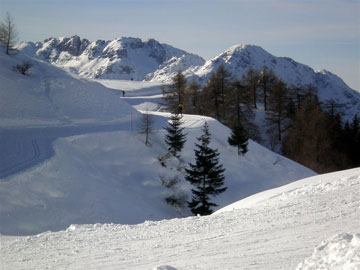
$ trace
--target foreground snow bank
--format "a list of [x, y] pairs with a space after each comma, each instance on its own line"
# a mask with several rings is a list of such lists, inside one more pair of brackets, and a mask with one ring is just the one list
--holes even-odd
[[[241, 208], [208, 216], [145, 222], [137, 225], [102, 224], [82, 225], [71, 225], [68, 229], [57, 232], [46, 232], [35, 236], [19, 237], [0, 236], [0, 246], [1, 262], [4, 269], [91, 269], [124, 269], [128, 270], [174, 268], [178, 270], [205, 270], [243, 269], [264, 270], [295, 269], [299, 262], [305, 267], [304, 260], [310, 256], [315, 247], [325, 239], [329, 239], [316, 249], [312, 266], [322, 266], [320, 260], [334, 259], [326, 268], [304, 268], [305, 269], [358, 269], [359, 244], [360, 168], [302, 180], [310, 190], [311, 185], [316, 192], [301, 192], [301, 181], [288, 185], [285, 201], [279, 196], [272, 197], [265, 194], [261, 204], [255, 204], [248, 208]], [[328, 188], [318, 189], [318, 179], [324, 177], [338, 183]], [[351, 268], [329, 268], [341, 260], [344, 266]]]
[[314, 251], [311, 257], [310, 257], [301, 263], [297, 266], [296, 270], [316, 270], [320, 269], [335, 270], [341, 269], [342, 270], [360, 270], [360, 234], [354, 234], [342, 233], [334, 236], [322, 242]]
[[[330, 173], [314, 176], [303, 179], [280, 187], [255, 194], [244, 199], [229, 205], [217, 211], [216, 213], [220, 213], [240, 209], [253, 207], [265, 203], [270, 199], [275, 199], [279, 201], [288, 201], [295, 197], [299, 195], [306, 196], [313, 196], [317, 194], [322, 194], [328, 191], [341, 189], [345, 185], [350, 185], [358, 183], [359, 179], [355, 178], [349, 178], [349, 180], [344, 182], [344, 179], [341, 177], [344, 175], [344, 171]], [[347, 174], [358, 173], [359, 167], [354, 169], [346, 170]]]

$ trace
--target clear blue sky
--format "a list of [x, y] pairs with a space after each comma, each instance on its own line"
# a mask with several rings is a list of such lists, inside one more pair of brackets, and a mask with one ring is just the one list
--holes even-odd
[[111, 39], [123, 36], [139, 37], [143, 39], [154, 38], [159, 41], [202, 56], [206, 59], [213, 58], [234, 44], [257, 44], [276, 56], [288, 56], [315, 69], [326, 69], [340, 76], [350, 87], [360, 90], [360, 0], [193, 0], [101, 0], [0, 0], [0, 14], [3, 18], [6, 12], [10, 12], [16, 23], [20, 41], [40, 41], [50, 37], [71, 36], [76, 34], [91, 41], [99, 39]]

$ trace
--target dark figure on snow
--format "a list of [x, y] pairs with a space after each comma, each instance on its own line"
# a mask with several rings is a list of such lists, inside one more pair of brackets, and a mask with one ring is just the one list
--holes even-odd
[[122, 95], [124, 98], [125, 94], [125, 91], [122, 91]]
[[183, 104], [180, 103], [178, 106], [178, 114], [181, 114], [182, 116], [183, 112], [183, 108], [184, 108]]

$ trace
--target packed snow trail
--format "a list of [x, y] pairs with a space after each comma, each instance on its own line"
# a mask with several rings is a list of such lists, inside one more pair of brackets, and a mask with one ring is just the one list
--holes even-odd
[[[0, 128], [0, 137], [1, 141], [0, 148], [0, 182], [4, 180], [8, 176], [18, 173], [35, 166], [52, 157], [54, 153], [52, 144], [56, 139], [64, 137], [101, 132], [122, 131], [129, 131], [137, 128], [136, 121], [139, 116], [130, 111], [120, 120], [113, 121], [102, 123], [99, 120], [91, 124], [71, 123], [70, 119], [62, 118], [62, 125], [39, 127], [20, 127], [4, 127]], [[132, 106], [145, 109], [150, 108], [157, 108], [162, 98], [158, 95], [161, 91], [157, 84], [143, 83], [118, 82], [114, 85], [125, 85], [127, 96], [120, 100], [127, 103]], [[52, 107], [58, 108], [50, 98], [48, 82], [46, 79], [47, 85], [45, 88], [45, 95], [51, 101]], [[120, 99], [120, 93], [114, 96]], [[61, 113], [57, 118], [61, 117]]]
[[[360, 168], [336, 173], [318, 176], [299, 181], [280, 188], [261, 193], [262, 200], [257, 200], [243, 209], [238, 201], [238, 208], [231, 211], [222, 211], [210, 216], [165, 220], [156, 222], [148, 221], [138, 225], [94, 224], [96, 225], [72, 225], [66, 230], [54, 233], [46, 232], [35, 236], [23, 237], [0, 236], [1, 246], [1, 261], [4, 269], [109, 269], [144, 270], [148, 269], [207, 270], [256, 269], [260, 270], [293, 269], [311, 255], [315, 247], [319, 246], [322, 241], [329, 238], [328, 245], [337, 246], [335, 241], [344, 242], [344, 237], [334, 236], [340, 233], [347, 233], [346, 240], [354, 235], [354, 241], [346, 246], [342, 245], [342, 250], [327, 249], [324, 256], [335, 257], [346, 264], [347, 248], [357, 256], [352, 256], [351, 268], [327, 268], [327, 270], [344, 269], [356, 270], [360, 268], [360, 262], [358, 254], [360, 243], [355, 241], [359, 231], [360, 211]], [[301, 265], [310, 263], [310, 259]], [[315, 269], [303, 267], [297, 269]]]
[[58, 138], [91, 133], [117, 131], [131, 131], [131, 122], [126, 119], [124, 119], [123, 123], [109, 124], [99, 125], [101, 124], [69, 126], [49, 127], [0, 129], [0, 137], [1, 141], [0, 148], [0, 181], [6, 181], [6, 177], [33, 167], [50, 158], [54, 154], [53, 143]]

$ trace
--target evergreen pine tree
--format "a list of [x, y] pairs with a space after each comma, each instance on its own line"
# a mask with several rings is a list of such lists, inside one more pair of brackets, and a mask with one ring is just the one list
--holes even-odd
[[200, 143], [195, 143], [197, 149], [194, 150], [195, 154], [195, 164], [189, 164], [190, 169], [186, 169], [186, 174], [185, 178], [193, 185], [192, 194], [192, 200], [188, 204], [193, 214], [208, 215], [213, 212], [211, 208], [217, 204], [210, 202], [210, 196], [215, 196], [225, 191], [228, 188], [223, 187], [225, 178], [223, 174], [225, 170], [219, 162], [219, 154], [217, 149], [213, 149], [209, 147], [211, 135], [209, 131], [209, 127], [206, 122], [203, 128], [203, 134], [197, 139]]
[[238, 155], [243, 155], [248, 151], [247, 147], [248, 143], [248, 138], [247, 133], [240, 122], [236, 125], [235, 125], [229, 138], [228, 139], [228, 143], [232, 146], [236, 146], [238, 149]]
[[180, 156], [179, 154], [183, 148], [186, 141], [186, 134], [182, 132], [185, 129], [180, 127], [182, 123], [181, 120], [181, 116], [178, 114], [172, 114], [170, 118], [170, 122], [168, 122], [169, 126], [164, 128], [167, 132], [167, 134], [165, 138], [165, 141], [168, 147], [168, 150], [173, 156], [178, 158]]

